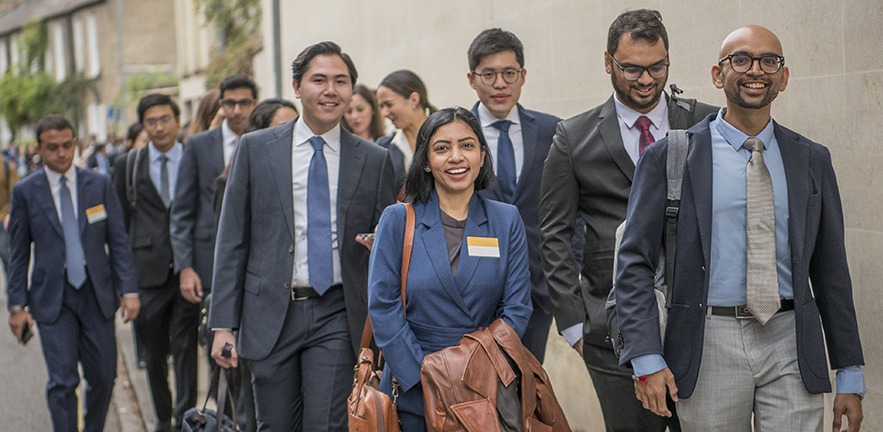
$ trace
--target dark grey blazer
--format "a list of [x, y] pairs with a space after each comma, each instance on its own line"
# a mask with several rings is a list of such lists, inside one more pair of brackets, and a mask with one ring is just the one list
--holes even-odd
[[[283, 125], [250, 133], [242, 137], [228, 180], [221, 211], [215, 256], [214, 281], [209, 327], [239, 329], [237, 352], [249, 360], [259, 360], [266, 357], [273, 349], [279, 336], [289, 304], [295, 242], [293, 212], [291, 152], [294, 121]], [[367, 313], [367, 276], [369, 251], [354, 240], [358, 233], [373, 232], [385, 207], [395, 202], [393, 166], [386, 150], [342, 130], [337, 205], [337, 227], [347, 317], [354, 354], [357, 352]]]
[[[675, 290], [668, 316], [664, 351], [660, 344], [655, 307], [646, 307], [655, 302], [652, 291], [653, 267], [647, 261], [658, 256], [664, 227], [666, 138], [650, 147], [639, 162], [628, 213], [629, 222], [620, 246], [616, 296], [619, 321], [625, 342], [620, 361], [625, 364], [635, 357], [648, 354], [662, 354], [676, 379], [679, 397], [688, 399], [694, 390], [701, 362], [708, 292], [712, 213], [712, 156], [709, 117], [687, 131], [691, 137], [678, 219], [677, 252], [674, 276]], [[864, 364], [854, 307], [851, 282], [846, 257], [842, 208], [836, 179], [828, 149], [776, 123], [774, 132], [782, 155], [787, 184], [789, 216], [788, 226], [792, 265], [798, 363], [805, 387], [809, 393], [831, 392], [831, 386], [825, 348], [834, 369]]]
[[212, 275], [215, 240], [215, 217], [212, 200], [214, 180], [224, 171], [223, 139], [221, 126], [193, 136], [188, 139], [179, 166], [175, 195], [172, 205], [170, 229], [176, 272], [188, 267], [193, 267], [200, 278], [204, 290], [209, 291], [212, 286]]
[[[623, 145], [612, 95], [604, 104], [559, 123], [544, 169], [541, 190], [540, 219], [543, 265], [548, 282], [552, 305], [559, 331], [579, 323], [584, 323], [585, 341], [602, 347], [611, 348], [605, 341], [607, 331], [605, 303], [612, 286], [612, 274], [615, 230], [624, 219], [635, 167]], [[676, 100], [665, 94], [669, 109], [670, 126], [674, 129], [685, 129], [719, 108], [686, 99]], [[582, 268], [578, 273], [571, 246], [574, 229], [583, 229], [573, 225], [578, 212], [585, 222], [585, 238]]]

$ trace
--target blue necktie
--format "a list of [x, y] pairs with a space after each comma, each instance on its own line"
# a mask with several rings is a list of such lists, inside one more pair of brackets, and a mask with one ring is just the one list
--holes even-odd
[[60, 201], [62, 217], [62, 224], [65, 243], [65, 263], [68, 282], [73, 286], [78, 289], [82, 286], [86, 279], [85, 262], [81, 240], [70, 193], [66, 185], [66, 179], [63, 175], [60, 180]]
[[311, 286], [321, 295], [333, 284], [333, 268], [331, 234], [329, 185], [327, 165], [323, 150], [325, 142], [321, 137], [313, 136], [308, 140], [315, 150], [310, 162], [308, 176], [307, 205], [308, 221], [307, 225], [309, 278]]
[[497, 180], [499, 185], [501, 200], [507, 203], [513, 203], [516, 186], [516, 173], [514, 149], [508, 133], [511, 121], [507, 120], [501, 120], [492, 124], [495, 128], [499, 129], [500, 133], [497, 144]]

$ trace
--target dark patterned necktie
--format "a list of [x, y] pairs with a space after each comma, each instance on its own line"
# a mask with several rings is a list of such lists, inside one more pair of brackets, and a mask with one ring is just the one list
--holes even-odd
[[508, 133], [511, 121], [507, 120], [501, 120], [492, 124], [493, 127], [497, 128], [500, 132], [497, 144], [497, 181], [500, 187], [500, 197], [505, 203], [513, 203], [516, 186], [516, 173], [514, 149]]
[[638, 127], [640, 132], [639, 147], [639, 155], [641, 155], [649, 145], [656, 141], [655, 139], [650, 131], [650, 126], [652, 125], [652, 121], [648, 117], [644, 116], [641, 116], [635, 121], [634, 126]]
[[765, 324], [780, 308], [780, 301], [776, 262], [776, 240], [774, 199], [771, 178], [763, 158], [764, 142], [754, 137], [749, 137], [742, 146], [751, 151], [751, 156], [746, 167], [746, 284], [747, 308], [761, 324]]

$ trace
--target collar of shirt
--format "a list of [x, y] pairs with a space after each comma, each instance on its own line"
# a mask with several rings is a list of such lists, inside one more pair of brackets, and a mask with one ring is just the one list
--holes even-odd
[[[295, 146], [309, 145], [308, 141], [311, 137], [316, 136], [304, 121], [303, 116], [299, 116], [295, 124], [293, 132], [293, 141]], [[325, 149], [329, 149], [337, 154], [340, 149], [340, 137], [341, 139], [340, 125], [339, 124], [324, 134], [318, 135], [324, 139], [325, 143]]]
[[[712, 125], [737, 152], [741, 149], [745, 141], [749, 136], [728, 123], [724, 118], [727, 109], [724, 106], [719, 112]], [[774, 129], [772, 120], [771, 118], [765, 127], [756, 137], [764, 143], [764, 151], [777, 144], [773, 139]]]
[[[640, 116], [646, 116], [652, 121], [652, 125], [658, 130], [662, 127], [664, 121], [668, 115], [668, 98], [667, 94], [663, 93], [655, 107], [649, 112], [645, 114], [638, 112], [622, 103], [614, 93], [614, 101], [617, 115], [620, 120], [624, 122], [629, 129], [635, 128], [635, 123]], [[662, 138], [657, 136], [657, 139]]]
[[54, 191], [60, 186], [59, 181], [61, 176], [65, 176], [67, 179], [68, 188], [71, 193], [74, 193], [76, 189], [75, 184], [76, 186], [76, 167], [72, 164], [70, 168], [65, 173], [59, 173], [49, 168], [48, 166], [43, 167], [50, 185]]
[[480, 102], [477, 109], [478, 117], [482, 127], [483, 128], [493, 127], [492, 124], [500, 120], [509, 120], [514, 125], [520, 125], [520, 117], [518, 111], [518, 105], [512, 108], [505, 119], [498, 119], [490, 112], [484, 104]]
[[167, 152], [163, 153], [157, 149], [151, 140], [148, 147], [149, 157], [150, 163], [159, 163], [159, 157], [164, 154], [168, 159], [168, 163], [172, 164], [172, 166], [176, 166], [182, 154], [183, 147], [180, 142], [176, 142]]
[[224, 120], [221, 126], [223, 140], [225, 147], [231, 147], [235, 144], [236, 140], [239, 136], [228, 126], [227, 120]]

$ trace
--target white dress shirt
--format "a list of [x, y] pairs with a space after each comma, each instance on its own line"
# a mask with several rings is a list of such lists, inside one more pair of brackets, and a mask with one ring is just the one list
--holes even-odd
[[668, 110], [667, 95], [664, 94], [660, 96], [659, 102], [651, 111], [646, 114], [640, 113], [624, 105], [614, 94], [614, 101], [624, 147], [634, 163], [637, 163], [640, 156], [639, 147], [641, 131], [635, 124], [635, 123], [640, 116], [647, 116], [652, 122], [650, 131], [654, 138], [658, 140], [665, 136], [670, 131], [670, 125], [668, 115]]
[[224, 165], [225, 167], [229, 165], [235, 152], [240, 137], [228, 126], [227, 120], [224, 120], [221, 127], [223, 142], [223, 151]]
[[59, 221], [63, 223], [60, 205], [60, 180], [63, 175], [66, 179], [66, 184], [70, 194], [74, 211], [75, 217], [79, 217], [77, 180], [76, 167], [72, 164], [70, 168], [64, 173], [58, 173], [47, 167], [44, 168], [50, 188], [51, 193], [57, 213]]
[[[477, 109], [478, 114], [478, 118], [494, 162], [493, 166], [496, 174], [497, 169], [500, 165], [497, 157], [498, 153], [498, 142], [501, 131], [492, 124], [502, 119], [497, 118], [480, 102]], [[512, 108], [505, 119], [511, 122], [508, 133], [514, 152], [516, 175], [516, 185], [522, 171], [524, 160], [524, 145], [522, 133], [522, 126], [520, 122], [520, 118], [517, 107]]]
[[[308, 228], [307, 189], [309, 166], [314, 150], [308, 140], [315, 135], [304, 121], [302, 115], [295, 123], [293, 132], [292, 147], [292, 185], [295, 238], [294, 265], [292, 279], [294, 286], [310, 286], [309, 277], [308, 248], [307, 233]], [[339, 177], [341, 146], [340, 140], [341, 134], [339, 125], [320, 136], [326, 141], [323, 150], [327, 165], [329, 187], [333, 274], [333, 284], [342, 283], [340, 268], [340, 242], [338, 241], [337, 218], [338, 182]]]

